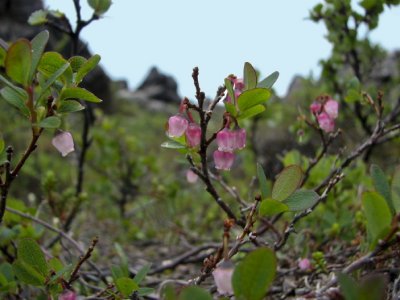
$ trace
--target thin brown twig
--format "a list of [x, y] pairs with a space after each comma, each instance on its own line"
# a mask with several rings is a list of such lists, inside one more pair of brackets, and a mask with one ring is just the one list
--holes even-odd
[[68, 283], [70, 285], [76, 280], [80, 277], [79, 276], [78, 273], [80, 269], [84, 262], [88, 260], [91, 256], [93, 251], [94, 251], [95, 247], [98, 242], [98, 237], [94, 237], [91, 243], [91, 244], [85, 254], [81, 256], [78, 262], [72, 272], [69, 280]]

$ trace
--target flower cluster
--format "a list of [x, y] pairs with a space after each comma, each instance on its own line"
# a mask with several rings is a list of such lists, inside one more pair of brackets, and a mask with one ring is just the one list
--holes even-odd
[[244, 148], [246, 143], [246, 131], [242, 128], [238, 128], [233, 130], [227, 129], [229, 128], [225, 128], [218, 132], [216, 137], [218, 148], [213, 155], [216, 169], [229, 170], [233, 164], [234, 160], [234, 150], [239, 150]]
[[312, 113], [316, 116], [319, 127], [324, 131], [328, 133], [333, 131], [335, 127], [335, 122], [333, 121], [337, 118], [339, 106], [338, 102], [334, 100], [328, 96], [324, 96], [319, 98], [310, 105], [310, 109]]
[[[229, 78], [233, 85], [234, 89], [235, 98], [237, 99], [244, 89], [244, 84], [243, 79], [235, 77], [236, 76], [231, 75]], [[225, 102], [232, 103], [232, 100], [228, 93], [225, 99]]]
[[201, 127], [192, 120], [188, 121], [185, 117], [180, 114], [173, 116], [169, 118], [168, 123], [168, 135], [171, 137], [180, 137], [185, 133], [187, 145], [192, 148], [196, 147], [200, 144], [201, 138]]

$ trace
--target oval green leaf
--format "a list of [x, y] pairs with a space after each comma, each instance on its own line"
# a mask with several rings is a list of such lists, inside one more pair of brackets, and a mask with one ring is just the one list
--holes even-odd
[[272, 198], [279, 201], [282, 201], [286, 199], [295, 192], [300, 185], [302, 181], [303, 177], [303, 173], [300, 167], [296, 165], [292, 165], [285, 168], [278, 176], [273, 186], [272, 193]]
[[7, 102], [11, 105], [17, 108], [24, 116], [29, 117], [30, 113], [25, 103], [28, 98], [28, 94], [23, 90], [21, 89], [17, 91], [9, 87], [4, 87], [0, 92], [0, 94], [4, 99]]
[[270, 198], [262, 201], [260, 205], [259, 212], [260, 216], [271, 216], [276, 215], [283, 212], [289, 211], [289, 206], [279, 201]]
[[269, 195], [268, 184], [265, 173], [260, 163], [257, 163], [257, 175], [259, 186], [261, 193], [262, 199], [267, 199], [267, 198]]
[[99, 103], [103, 101], [89, 91], [83, 88], [77, 87], [72, 87], [70, 88], [64, 88], [60, 94], [60, 98], [61, 100], [74, 99], [97, 103]]
[[17, 251], [18, 259], [24, 262], [36, 270], [42, 275], [47, 276], [49, 271], [48, 264], [45, 258], [45, 256], [39, 245], [31, 238], [26, 238], [20, 240]]
[[271, 93], [268, 89], [258, 88], [254, 88], [256, 89], [248, 90], [246, 91], [241, 94], [240, 95], [237, 100], [239, 109], [241, 112], [245, 111], [250, 108], [263, 103], [270, 99]]
[[291, 195], [286, 199], [282, 202], [287, 205], [290, 211], [302, 211], [307, 209], [310, 208], [316, 204], [319, 198], [319, 196], [315, 191], [311, 190], [297, 190]]
[[75, 78], [74, 82], [77, 84], [79, 84], [87, 74], [95, 68], [99, 62], [101, 58], [98, 54], [94, 55], [83, 64], [77, 72]]
[[24, 86], [28, 85], [29, 76], [32, 62], [32, 50], [31, 45], [29, 41], [25, 39], [19, 39], [9, 47], [5, 60], [6, 73], [11, 79], [20, 84]]
[[211, 295], [206, 291], [202, 289], [199, 287], [194, 286], [191, 286], [184, 288], [180, 294], [178, 299], [181, 300], [211, 300], [213, 299]]
[[61, 120], [59, 117], [55, 116], [51, 116], [44, 119], [38, 123], [38, 126], [42, 128], [51, 128], [56, 129], [54, 128], [59, 128], [61, 124]]
[[244, 65], [244, 74], [243, 78], [245, 87], [245, 91], [246, 90], [254, 89], [257, 85], [257, 75], [256, 71], [250, 63], [246, 62]]
[[382, 170], [378, 165], [372, 164], [370, 168], [370, 171], [374, 187], [379, 194], [383, 196], [392, 212], [394, 212], [394, 207], [392, 201], [391, 193], [391, 189], [389, 183], [389, 182], [386, 177], [386, 176]]
[[274, 85], [277, 80], [279, 76], [279, 72], [276, 71], [274, 72], [260, 82], [258, 83], [257, 87], [262, 88], [271, 89], [273, 85]]
[[41, 58], [44, 50], [47, 44], [49, 37], [49, 33], [46, 29], [38, 34], [33, 38], [31, 42], [32, 48], [32, 62], [30, 71], [29, 75], [29, 79], [32, 80], [33, 78]]
[[385, 199], [379, 194], [375, 192], [365, 192], [362, 197], [362, 202], [367, 223], [367, 230], [370, 237], [370, 243], [371, 249], [374, 248], [379, 239], [383, 238], [388, 232], [390, 228], [392, 217], [389, 207]]
[[240, 113], [237, 119], [240, 120], [241, 120], [253, 117], [265, 111], [265, 106], [260, 104], [255, 106], [254, 106]]
[[65, 100], [67, 101], [63, 101], [57, 109], [57, 113], [70, 113], [82, 110], [86, 108], [78, 102], [73, 100]]
[[393, 205], [397, 214], [398, 213], [400, 212], [400, 166], [398, 166], [395, 170], [395, 172], [394, 172], [391, 184], [391, 190]]
[[123, 278], [118, 278], [115, 283], [117, 288], [121, 293], [124, 297], [129, 297], [133, 292], [137, 291], [139, 287], [136, 282], [132, 279], [127, 277], [121, 277]]
[[236, 267], [233, 274], [232, 281], [233, 288], [236, 299], [259, 300], [264, 298], [275, 276], [277, 264], [276, 258], [274, 253], [271, 249], [265, 248], [260, 248], [248, 254]]

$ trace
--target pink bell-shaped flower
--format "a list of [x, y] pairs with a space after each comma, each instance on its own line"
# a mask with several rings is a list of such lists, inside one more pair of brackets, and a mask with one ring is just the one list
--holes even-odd
[[317, 120], [319, 125], [322, 130], [328, 133], [333, 131], [335, 126], [334, 121], [327, 113], [323, 112], [317, 116]]
[[168, 121], [168, 135], [171, 137], [179, 137], [183, 135], [188, 127], [189, 122], [188, 121], [188, 120], [183, 117], [179, 115], [175, 115], [171, 117], [170, 117]]
[[236, 139], [234, 140], [236, 141], [235, 146], [236, 149], [243, 149], [245, 147], [246, 143], [246, 132], [244, 128], [240, 128], [237, 130], [235, 130]]
[[230, 261], [224, 261], [212, 272], [213, 276], [217, 289], [218, 293], [222, 295], [232, 295], [233, 293], [232, 281], [232, 277], [234, 269], [234, 264]]
[[338, 115], [338, 110], [339, 106], [338, 102], [332, 99], [329, 99], [324, 105], [324, 110], [328, 115], [331, 119], [336, 119]]
[[321, 111], [322, 106], [321, 103], [314, 101], [310, 106], [310, 111], [314, 114], [319, 114]]
[[75, 292], [70, 290], [65, 290], [58, 298], [58, 300], [76, 300], [77, 298], [77, 296]]
[[200, 144], [201, 138], [201, 130], [200, 126], [195, 123], [190, 123], [187, 128], [186, 131], [186, 139], [188, 146], [192, 148], [196, 147]]
[[298, 267], [303, 271], [307, 271], [311, 270], [312, 266], [310, 260], [306, 258], [302, 258], [304, 259], [300, 259], [298, 263]]
[[74, 142], [71, 133], [66, 131], [60, 131], [57, 135], [53, 137], [52, 142], [53, 145], [61, 154], [64, 157], [75, 150], [74, 147]]
[[233, 152], [234, 149], [235, 151], [236, 145], [236, 133], [226, 128], [224, 128], [224, 129], [218, 132], [217, 134], [216, 141], [217, 139], [218, 150], [224, 152]]
[[234, 160], [235, 155], [231, 152], [225, 152], [217, 150], [213, 153], [213, 156], [216, 169], [225, 170], [230, 170], [231, 166], [232, 167]]
[[186, 178], [189, 183], [193, 183], [197, 182], [198, 179], [198, 175], [195, 173], [190, 169], [186, 172]]

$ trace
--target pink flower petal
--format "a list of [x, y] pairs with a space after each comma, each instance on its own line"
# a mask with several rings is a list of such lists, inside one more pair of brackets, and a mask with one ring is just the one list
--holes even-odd
[[61, 154], [64, 157], [75, 150], [74, 147], [74, 142], [71, 133], [66, 131], [62, 131], [57, 134], [57, 135], [53, 137], [52, 142], [53, 145]]

